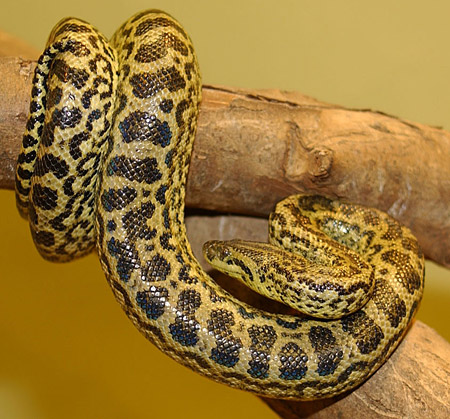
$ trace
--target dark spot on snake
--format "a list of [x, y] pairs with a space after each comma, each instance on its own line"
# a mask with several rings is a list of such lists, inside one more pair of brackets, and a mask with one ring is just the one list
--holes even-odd
[[66, 179], [65, 179], [63, 187], [64, 194], [69, 197], [74, 195], [73, 186], [74, 181], [76, 180], [75, 176], [70, 176]]
[[150, 282], [161, 281], [165, 281], [171, 271], [171, 266], [169, 262], [163, 256], [159, 254], [155, 254], [150, 261], [145, 262], [141, 278], [142, 281]]
[[185, 66], [185, 73], [188, 80], [191, 80], [192, 76], [192, 73], [195, 72], [195, 67], [193, 62], [189, 63], [186, 63]]
[[166, 155], [165, 159], [165, 163], [168, 168], [171, 168], [173, 159], [174, 149], [170, 150], [169, 151]]
[[94, 35], [90, 35], [88, 38], [88, 40], [93, 48], [96, 49], [100, 48], [99, 47], [98, 44], [97, 39]]
[[336, 340], [331, 330], [325, 327], [319, 326], [312, 326], [309, 331], [308, 336], [311, 344], [317, 355], [318, 361], [318, 365], [317, 372], [320, 376], [324, 376], [332, 374], [335, 371], [343, 357], [343, 350], [336, 345]]
[[40, 110], [43, 107], [40, 104], [33, 100], [30, 103], [30, 113], [34, 113]]
[[184, 112], [189, 108], [189, 102], [185, 99], [184, 99], [178, 103], [175, 114], [178, 127], [181, 129], [185, 128], [184, 127], [185, 122], [183, 116]]
[[48, 187], [44, 187], [38, 184], [34, 184], [31, 192], [32, 194], [32, 201], [35, 206], [40, 208], [44, 210], [50, 210], [54, 209], [57, 205], [58, 194], [57, 191]]
[[395, 276], [397, 281], [412, 295], [416, 290], [420, 289], [422, 282], [421, 278], [414, 267], [412, 266], [410, 256], [395, 249], [391, 249], [384, 252], [381, 256], [382, 260], [388, 263], [396, 268], [396, 272]]
[[33, 234], [33, 237], [36, 243], [46, 247], [50, 247], [54, 245], [55, 243], [54, 233], [47, 231], [38, 231]]
[[156, 197], [157, 201], [161, 204], [165, 204], [166, 201], [165, 194], [168, 188], [167, 189], [167, 185], [161, 185], [159, 189], [158, 189], [156, 193]]
[[194, 284], [198, 282], [198, 280], [195, 276], [191, 276], [190, 273], [190, 266], [188, 265], [184, 265], [180, 268], [178, 276], [179, 281], [189, 284]]
[[101, 115], [101, 111], [97, 109], [93, 109], [88, 116], [86, 124], [86, 128], [88, 131], [92, 131], [93, 129], [93, 125], [92, 123], [96, 120], [100, 119]]
[[169, 293], [166, 287], [161, 287], [153, 286], [147, 291], [141, 291], [137, 292], [136, 297], [136, 302], [140, 308], [144, 311], [148, 319], [155, 320], [161, 316], [164, 312], [165, 307], [165, 303], [169, 297]]
[[382, 311], [389, 321], [392, 327], [396, 328], [399, 326], [400, 322], [406, 315], [406, 304], [396, 293], [394, 289], [383, 279], [380, 278], [376, 280], [372, 299], [380, 311]]
[[366, 314], [362, 309], [341, 319], [342, 330], [347, 333], [351, 334], [355, 340], [358, 348], [362, 354], [367, 354], [373, 351], [377, 348], [384, 336], [382, 329], [369, 317]]
[[80, 147], [81, 144], [86, 141], [90, 138], [90, 134], [84, 131], [82, 132], [74, 135], [69, 141], [69, 152], [71, 156], [74, 160], [77, 160], [82, 157], [82, 153]]
[[23, 147], [26, 148], [32, 147], [38, 143], [38, 140], [34, 137], [28, 134], [23, 136]]
[[218, 364], [227, 367], [233, 367], [239, 360], [239, 352], [242, 347], [241, 340], [233, 336], [231, 328], [235, 323], [233, 313], [227, 310], [221, 309], [211, 311], [210, 319], [207, 322], [208, 331], [214, 335], [217, 347], [211, 349], [211, 353], [210, 358]]
[[128, 211], [122, 218], [123, 226], [127, 233], [127, 239], [134, 242], [137, 238], [146, 240], [150, 240], [156, 236], [156, 229], [150, 229], [148, 225], [148, 221], [153, 215], [155, 207], [151, 202], [144, 203], [138, 208]]
[[25, 169], [20, 166], [18, 166], [17, 169], [17, 177], [23, 180], [27, 180], [31, 179], [31, 178], [33, 174], [34, 173], [29, 170]]
[[172, 111], [173, 107], [173, 100], [171, 99], [164, 99], [159, 105], [160, 108], [162, 112], [169, 114]]
[[116, 269], [117, 273], [122, 281], [127, 282], [130, 278], [132, 271], [139, 269], [140, 265], [139, 255], [133, 243], [130, 243], [127, 239], [122, 242], [112, 237], [107, 244], [107, 249], [111, 256], [117, 259], [117, 264]]
[[124, 156], [114, 156], [108, 163], [106, 172], [108, 176], [120, 176], [132, 181], [136, 181], [140, 183], [144, 182], [148, 184], [151, 184], [159, 180], [162, 176], [160, 170], [159, 172], [156, 158], [152, 158], [148, 157], [143, 159], [135, 159], [127, 158]]
[[82, 117], [81, 111], [77, 108], [70, 108], [66, 106], [61, 109], [55, 109], [52, 115], [52, 121], [54, 124], [62, 129], [71, 128], [75, 127], [80, 121]]
[[108, 232], [114, 232], [116, 230], [117, 226], [116, 222], [113, 220], [109, 220], [106, 227]]
[[37, 154], [36, 151], [33, 150], [28, 153], [20, 153], [18, 157], [18, 163], [29, 163], [33, 162], [36, 158]]
[[184, 346], [195, 346], [198, 342], [199, 338], [197, 335], [200, 326], [194, 315], [196, 310], [201, 306], [201, 297], [199, 292], [191, 289], [187, 289], [180, 292], [177, 303], [177, 315], [174, 323], [169, 325], [169, 330], [174, 340]]
[[296, 321], [287, 321], [280, 318], [277, 318], [276, 320], [277, 324], [287, 329], [291, 329], [295, 330], [296, 329], [301, 325], [301, 320], [299, 319], [294, 320]]
[[151, 63], [159, 60], [164, 57], [168, 55], [170, 48], [184, 56], [188, 56], [188, 50], [184, 42], [174, 35], [170, 33], [165, 33], [158, 38], [154, 42], [146, 44], [141, 44], [136, 53], [134, 59], [139, 63]]
[[65, 160], [52, 154], [48, 153], [37, 159], [35, 165], [34, 174], [39, 177], [51, 172], [58, 179], [62, 179], [67, 175], [69, 171], [69, 167]]
[[52, 72], [61, 82], [66, 83], [71, 83], [76, 89], [80, 89], [84, 87], [90, 75], [86, 70], [82, 69], [78, 69], [70, 66], [64, 61], [59, 59], [55, 59], [52, 65]]
[[111, 189], [111, 188], [106, 191], [104, 191], [101, 197], [101, 202], [103, 207], [106, 212], [111, 212], [116, 209], [123, 209], [132, 202], [133, 202], [137, 195], [136, 190], [127, 186], [123, 187], [125, 188], [119, 189]]
[[175, 247], [171, 244], [170, 243], [172, 236], [170, 233], [162, 233], [160, 237], [160, 243], [163, 248], [167, 250], [175, 250]]
[[276, 330], [270, 325], [259, 326], [254, 325], [247, 329], [251, 342], [249, 349], [252, 358], [249, 362], [247, 372], [253, 377], [259, 379], [263, 379], [268, 377], [269, 366], [269, 362], [271, 358], [270, 352], [277, 338]]
[[[180, 26], [174, 21], [170, 19], [163, 17], [156, 17], [147, 19], [139, 24], [135, 32], [135, 36], [141, 36], [152, 30], [159, 28], [172, 28], [179, 32], [185, 39], [189, 39], [186, 33], [181, 26]], [[139, 15], [133, 20], [136, 21], [145, 14], [145, 11], [142, 15]]]
[[28, 131], [32, 131], [38, 122], [42, 124], [43, 123], [45, 118], [45, 114], [43, 113], [40, 114], [36, 116], [30, 116], [27, 122], [26, 127]]
[[89, 33], [93, 31], [87, 26], [81, 24], [71, 23], [67, 23], [60, 27], [56, 33], [55, 32], [54, 38], [56, 38], [60, 35], [66, 32], [83, 33]]
[[130, 79], [130, 83], [133, 88], [133, 94], [137, 97], [142, 99], [152, 97], [162, 90], [167, 89], [171, 92], [175, 92], [184, 88], [186, 84], [183, 77], [175, 67], [168, 67], [157, 71], [156, 73], [142, 73], [134, 74]]
[[47, 101], [47, 105], [49, 109], [50, 109], [58, 105], [62, 99], [63, 93], [62, 89], [59, 87], [55, 87], [48, 92]]
[[279, 351], [278, 358], [280, 359], [281, 365], [279, 369], [280, 373], [279, 378], [287, 380], [298, 380], [303, 378], [307, 371], [307, 367], [308, 357], [304, 351], [297, 344], [293, 342], [289, 342], [284, 346], [282, 347], [280, 353]]
[[166, 120], [161, 122], [155, 115], [140, 111], [135, 111], [128, 116], [121, 122], [119, 124], [119, 128], [124, 142], [129, 143], [133, 141], [150, 141], [154, 144], [164, 147], [168, 146], [172, 137], [172, 133]]
[[64, 50], [69, 51], [74, 55], [78, 57], [88, 56], [91, 52], [87, 46], [81, 42], [73, 39], [71, 39], [67, 41]]

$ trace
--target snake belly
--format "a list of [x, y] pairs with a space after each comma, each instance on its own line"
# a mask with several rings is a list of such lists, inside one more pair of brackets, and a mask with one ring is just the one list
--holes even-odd
[[[89, 252], [95, 240], [102, 268], [117, 300], [136, 327], [162, 351], [180, 363], [214, 380], [267, 397], [302, 400], [329, 397], [353, 388], [365, 380], [387, 359], [403, 336], [419, 304], [423, 286], [423, 255], [410, 231], [385, 214], [378, 211], [315, 197], [291, 197], [275, 218], [273, 230], [280, 226], [281, 235], [273, 240], [293, 245], [307, 241], [299, 233], [285, 230], [287, 216], [298, 216], [306, 228], [317, 219], [320, 228], [330, 239], [316, 238], [307, 231], [308, 249], [320, 248], [332, 239], [361, 252], [361, 257], [373, 268], [374, 284], [371, 298], [361, 309], [336, 320], [319, 320], [307, 317], [274, 314], [253, 308], [222, 289], [205, 273], [194, 256], [186, 236], [184, 217], [185, 183], [196, 129], [201, 90], [199, 68], [192, 44], [182, 25], [161, 11], [146, 11], [133, 16], [120, 27], [109, 43], [93, 26], [76, 19], [65, 19], [56, 26], [36, 69], [29, 118], [17, 167], [16, 182], [17, 205], [21, 213], [29, 219], [34, 241], [43, 256], [54, 261], [65, 261]], [[245, 258], [240, 265], [245, 271]]]

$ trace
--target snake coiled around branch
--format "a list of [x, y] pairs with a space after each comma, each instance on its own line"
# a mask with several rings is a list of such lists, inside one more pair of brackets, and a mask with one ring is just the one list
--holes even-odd
[[[205, 257], [219, 269], [229, 272], [255, 289], [302, 311], [307, 315], [279, 315], [255, 309], [224, 291], [203, 271], [192, 252], [186, 236], [184, 220], [185, 184], [196, 127], [201, 91], [199, 68], [192, 43], [180, 23], [161, 11], [145, 11], [126, 20], [109, 42], [91, 24], [68, 17], [55, 26], [36, 68], [31, 99], [30, 114], [17, 167], [16, 184], [17, 205], [21, 214], [29, 220], [35, 244], [44, 258], [62, 262], [88, 253], [96, 246], [103, 270], [117, 300], [136, 327], [155, 345], [177, 361], [214, 380], [264, 396], [302, 400], [332, 396], [357, 386], [381, 366], [399, 343], [416, 311], [422, 295], [424, 266], [423, 255], [412, 233], [382, 211], [308, 195], [293, 196], [280, 203], [271, 218], [271, 245], [234, 241], [228, 243], [212, 242], [205, 245]], [[292, 258], [280, 245], [298, 253]]]

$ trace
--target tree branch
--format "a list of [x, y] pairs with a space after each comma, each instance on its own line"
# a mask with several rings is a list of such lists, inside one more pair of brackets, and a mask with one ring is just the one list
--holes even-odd
[[[379, 208], [388, 212], [412, 229], [428, 257], [445, 266], [450, 266], [450, 133], [441, 129], [405, 121], [382, 113], [368, 110], [354, 110], [324, 103], [297, 93], [288, 93], [275, 90], [264, 91], [205, 86], [187, 188], [187, 206], [237, 213], [267, 215], [279, 200], [291, 194], [301, 192], [315, 192]], [[13, 189], [14, 169], [28, 112], [29, 95], [34, 63], [17, 58], [0, 58], [0, 187]]]

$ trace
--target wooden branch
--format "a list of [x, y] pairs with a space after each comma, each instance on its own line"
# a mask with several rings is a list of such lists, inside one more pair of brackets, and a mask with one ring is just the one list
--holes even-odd
[[[381, 113], [367, 110], [354, 110], [323, 103], [297, 93], [235, 89], [206, 85], [203, 90], [203, 99], [187, 188], [187, 206], [239, 213], [267, 215], [277, 201], [290, 194], [304, 191], [321, 193], [372, 206], [385, 210], [411, 228], [418, 238], [427, 256], [444, 266], [450, 266], [450, 133], [444, 130], [401, 120]], [[0, 187], [13, 189], [15, 163], [28, 111], [28, 99], [34, 63], [17, 58], [0, 58]]]
[[[330, 418], [353, 418], [377, 419], [381, 417], [398, 418], [439, 418], [446, 419], [450, 417], [450, 344], [441, 337], [432, 329], [418, 321], [413, 324], [405, 338], [387, 362], [368, 380], [355, 390], [346, 395], [334, 398], [310, 402], [295, 402], [272, 399], [262, 399], [283, 419], [307, 418], [313, 419]], [[203, 262], [203, 268], [209, 270], [201, 255], [201, 247], [205, 241], [213, 239], [225, 240], [238, 237], [250, 240], [265, 241], [267, 236], [267, 220], [241, 216], [187, 216], [186, 221], [189, 240], [198, 259]], [[266, 299], [251, 291], [237, 281], [227, 279], [219, 274], [214, 277], [220, 285], [241, 299], [256, 307], [275, 312], [282, 312], [286, 309], [280, 304]], [[218, 273], [209, 272], [214, 275]]]

